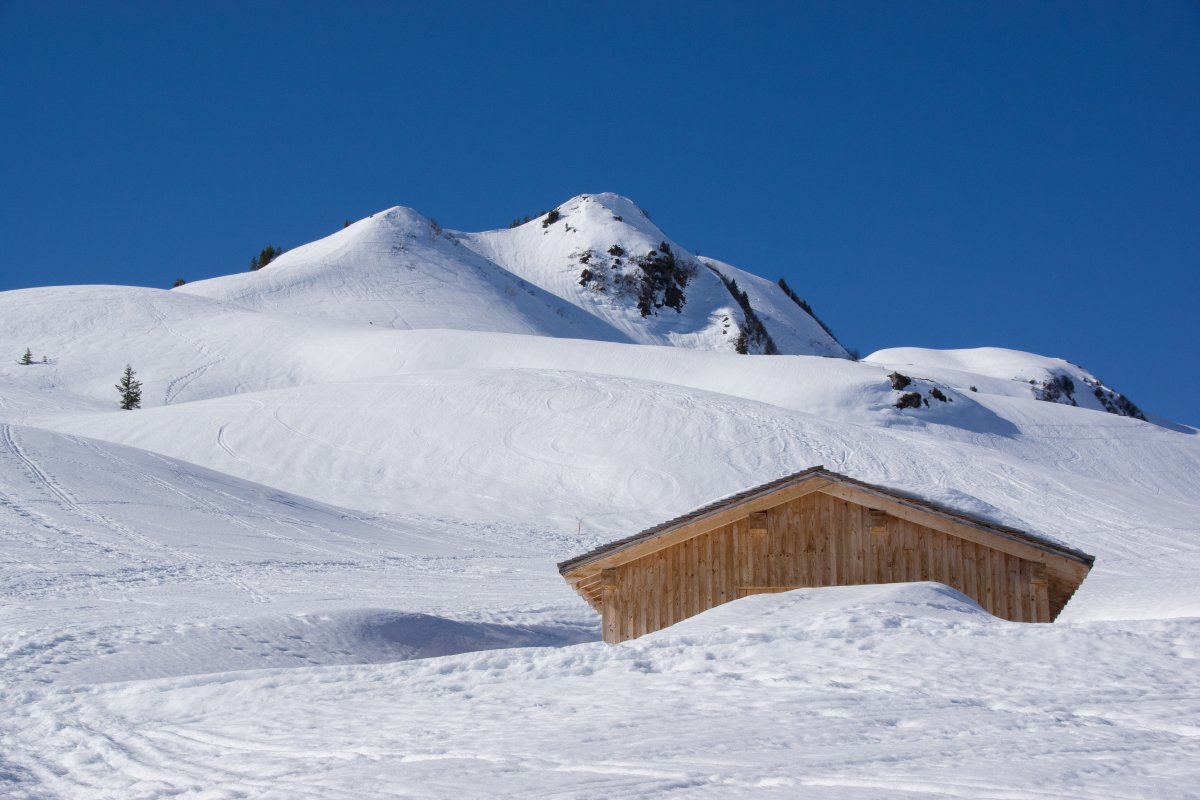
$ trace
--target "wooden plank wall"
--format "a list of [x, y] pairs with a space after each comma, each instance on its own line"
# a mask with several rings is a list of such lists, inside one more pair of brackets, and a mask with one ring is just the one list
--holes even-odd
[[713, 607], [748, 594], [784, 591], [792, 588], [934, 580], [953, 587], [972, 597], [993, 615], [1016, 621], [1050, 622], [1067, 600], [1048, 590], [1044, 566], [894, 517], [883, 519], [865, 507], [821, 493], [812, 493], [769, 510], [764, 517], [743, 519], [612, 569], [604, 593], [605, 641], [621, 641], [658, 630]]

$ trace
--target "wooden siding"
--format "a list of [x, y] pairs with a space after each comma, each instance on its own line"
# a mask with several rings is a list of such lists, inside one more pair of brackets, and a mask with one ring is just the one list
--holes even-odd
[[798, 496], [762, 511], [758, 510], [578, 580], [577, 587], [604, 615], [604, 640], [616, 643], [658, 630], [728, 601], [751, 594], [785, 591], [796, 588], [931, 580], [946, 584], [977, 600], [991, 614], [1014, 621], [1049, 622], [1060, 612], [1075, 587], [1069, 575], [1058, 576], [1043, 563], [923, 525], [819, 490]]

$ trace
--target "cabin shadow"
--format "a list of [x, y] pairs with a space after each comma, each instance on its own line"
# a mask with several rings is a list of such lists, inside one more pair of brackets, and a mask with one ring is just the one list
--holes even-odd
[[559, 647], [598, 640], [600, 636], [597, 628], [565, 625], [513, 625], [458, 621], [429, 614], [398, 612], [377, 612], [356, 623], [350, 635], [376, 660], [410, 660], [497, 649], [535, 647]]

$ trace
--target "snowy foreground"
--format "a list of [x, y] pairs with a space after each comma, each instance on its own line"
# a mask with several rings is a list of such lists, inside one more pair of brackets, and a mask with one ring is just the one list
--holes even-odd
[[906, 586], [854, 587], [748, 598], [621, 647], [593, 643], [564, 648], [502, 650], [383, 665], [266, 670], [15, 693], [22, 721], [4, 745], [31, 753], [9, 768], [11, 778], [70, 796], [103, 797], [535, 797], [748, 796], [759, 797], [1196, 797], [1200, 701], [1196, 688], [1198, 645], [1194, 620], [1035, 626], [997, 621], [945, 586], [918, 584]]
[[[621, 266], [598, 258], [612, 242], [633, 253], [667, 240], [622, 197], [564, 203], [562, 222], [479, 234], [444, 233], [414, 212], [393, 209], [283, 257], [264, 270], [166, 291], [125, 287], [62, 287], [0, 293], [0, 340], [47, 363], [0, 363], [0, 798], [749, 797], [1200, 798], [1200, 435], [1185, 425], [1123, 416], [1118, 395], [1085, 370], [1061, 360], [997, 349], [938, 352], [901, 347], [849, 362], [833, 339], [769, 283], [727, 265], [784, 355], [736, 355], [729, 339], [747, 319], [708, 268], [689, 280], [685, 311], [642, 318], [619, 298], [579, 285], [580, 251], [617, 286]], [[621, 646], [599, 643], [598, 617], [558, 577], [555, 562], [741, 489], [817, 464], [1046, 536], [1096, 555], [1096, 567], [1054, 625], [1001, 622], [940, 584], [847, 587], [746, 598]], [[141, 411], [116, 411], [113, 383], [128, 362], [146, 384]], [[921, 405], [900, 410], [888, 374], [908, 375]]]

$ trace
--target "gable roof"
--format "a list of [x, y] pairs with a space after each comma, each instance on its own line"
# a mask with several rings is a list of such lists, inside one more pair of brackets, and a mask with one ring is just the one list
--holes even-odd
[[990, 521], [948, 507], [911, 493], [862, 482], [818, 465], [723, 498], [630, 536], [599, 547], [558, 564], [559, 573], [565, 576], [578, 568], [617, 556], [624, 550], [684, 528], [717, 514], [732, 510], [784, 489], [817, 480], [846, 487], [859, 492], [883, 497], [934, 516], [950, 524], [964, 525], [1056, 555], [1090, 568], [1094, 562], [1093, 556], [1049, 538]]

